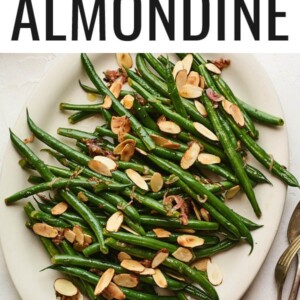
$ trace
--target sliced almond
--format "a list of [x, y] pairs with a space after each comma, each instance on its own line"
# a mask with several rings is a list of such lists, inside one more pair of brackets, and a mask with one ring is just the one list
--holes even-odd
[[78, 292], [78, 288], [70, 281], [63, 278], [59, 278], [55, 280], [54, 284], [54, 288], [56, 292], [60, 295], [70, 297], [75, 296]]
[[207, 273], [209, 281], [215, 286], [216, 286], [221, 284], [223, 280], [223, 276], [221, 271], [219, 267], [216, 263], [212, 263], [211, 261], [208, 261], [207, 266]]
[[[111, 93], [113, 94], [115, 98], [118, 98], [120, 94], [120, 92], [122, 88], [122, 83], [119, 81], [114, 81], [110, 88]], [[104, 99], [104, 103], [100, 106], [105, 109], [110, 109], [112, 105], [112, 101], [111, 97], [107, 95]]]
[[198, 98], [202, 95], [203, 89], [199, 87], [191, 84], [186, 83], [188, 84], [186, 84], [182, 86], [178, 89], [179, 91], [180, 96], [181, 96], [188, 99], [193, 99]]
[[201, 164], [206, 165], [215, 164], [219, 164], [221, 162], [221, 158], [215, 155], [208, 153], [200, 153], [198, 156], [198, 160]]
[[211, 219], [209, 212], [207, 210], [203, 208], [201, 208], [200, 211], [202, 217], [205, 221], [209, 222]]
[[115, 273], [115, 270], [112, 268], [108, 268], [102, 275], [99, 280], [94, 291], [94, 295], [100, 295], [108, 286], [112, 280], [113, 277]]
[[218, 137], [210, 130], [206, 127], [200, 123], [198, 122], [194, 122], [193, 124], [195, 128], [200, 134], [209, 139], [213, 141], [219, 141]]
[[186, 73], [190, 73], [191, 67], [192, 67], [193, 59], [193, 55], [191, 54], [187, 54], [182, 60], [183, 68], [188, 72]]
[[238, 185], [235, 186], [229, 189], [225, 192], [225, 199], [231, 199], [235, 197], [236, 195], [240, 190], [240, 186]]
[[123, 268], [133, 272], [140, 273], [144, 271], [145, 269], [145, 267], [139, 262], [135, 260], [129, 259], [124, 259], [120, 264]]
[[45, 223], [35, 223], [33, 226], [33, 230], [37, 235], [42, 236], [48, 238], [55, 238], [58, 234], [58, 230], [55, 228]]
[[117, 256], [118, 260], [121, 262], [126, 259], [129, 260], [133, 259], [132, 258], [130, 255], [125, 252], [119, 252]]
[[150, 186], [152, 191], [155, 192], [159, 192], [162, 188], [164, 183], [162, 175], [159, 173], [157, 172], [153, 174], [150, 181]]
[[68, 208], [68, 204], [66, 202], [62, 201], [63, 202], [60, 202], [53, 207], [52, 206], [51, 213], [53, 215], [60, 215], [64, 213]]
[[124, 220], [124, 216], [122, 212], [118, 211], [117, 211], [109, 218], [106, 224], [106, 230], [110, 232], [118, 232]]
[[108, 166], [101, 162], [93, 159], [88, 162], [88, 166], [91, 170], [96, 172], [100, 174], [105, 176], [110, 177], [112, 176], [111, 171]]
[[178, 232], [190, 234], [194, 234], [196, 231], [194, 229], [186, 228], [182, 228], [180, 229], [176, 229], [176, 232]]
[[225, 99], [222, 100], [222, 105], [224, 109], [227, 113], [231, 115], [231, 108], [233, 104], [233, 103]]
[[123, 229], [128, 232], [132, 233], [134, 235], [138, 235], [136, 236], [140, 235], [129, 227], [123, 224], [121, 227]]
[[111, 282], [110, 282], [107, 288], [103, 291], [102, 296], [107, 299], [113, 299], [122, 300], [126, 298], [125, 294], [123, 292], [115, 283]]
[[198, 156], [201, 150], [201, 149], [200, 145], [196, 142], [191, 142], [189, 145], [188, 149], [185, 152], [181, 159], [180, 164], [181, 168], [185, 170], [191, 167], [197, 159]]
[[127, 144], [132, 144], [133, 147], [137, 146], [136, 145], [136, 141], [132, 139], [127, 139], [123, 141], [116, 146], [113, 151], [113, 154], [118, 155], [120, 155], [122, 152], [124, 148]]
[[153, 140], [156, 145], [164, 148], [171, 149], [175, 150], [180, 148], [180, 144], [174, 142], [161, 136], [153, 134], [150, 135], [150, 136], [152, 140]]
[[183, 277], [178, 275], [176, 272], [176, 274], [172, 272], [168, 271], [170, 272], [167, 272], [166, 274], [175, 279], [179, 281], [186, 282], [186, 278]]
[[181, 128], [175, 123], [172, 121], [161, 121], [157, 124], [159, 128], [162, 132], [163, 132], [171, 134], [179, 134], [181, 132]]
[[214, 64], [212, 63], [208, 63], [205, 65], [208, 70], [214, 73], [219, 75], [221, 74], [221, 70]]
[[136, 148], [135, 150], [139, 153], [144, 156], [147, 156], [149, 154], [147, 152], [137, 147]]
[[196, 269], [200, 271], [206, 272], [207, 271], [207, 267], [208, 263], [210, 260], [210, 258], [202, 258], [200, 259], [199, 259], [195, 261], [191, 264], [191, 267]]
[[73, 228], [73, 232], [75, 233], [75, 239], [77, 243], [78, 241], [78, 244], [82, 246], [84, 243], [84, 234], [82, 229], [79, 225], [75, 225]]
[[186, 86], [187, 80], [188, 75], [187, 70], [183, 69], [181, 70], [177, 73], [177, 75], [175, 80], [176, 82], [176, 86], [179, 91], [185, 84]]
[[155, 274], [155, 270], [154, 269], [145, 267], [145, 270], [142, 272], [138, 274], [141, 275], [146, 276], [153, 275]]
[[199, 86], [203, 89], [205, 89], [206, 85], [206, 82], [204, 76], [200, 76], [200, 82]]
[[205, 106], [200, 102], [196, 100], [195, 99], [194, 104], [197, 110], [203, 117], [207, 117], [207, 112]]
[[63, 234], [64, 234], [64, 238], [72, 244], [73, 243], [74, 243], [76, 236], [76, 234], [70, 229], [69, 228], [65, 228]]
[[245, 126], [245, 122], [244, 117], [240, 109], [237, 105], [233, 104], [231, 107], [231, 114], [234, 120], [240, 127], [244, 127]]
[[182, 61], [178, 61], [175, 65], [172, 72], [174, 79], [176, 79], [176, 77], [179, 71], [183, 70], [184, 68], [183, 69], [183, 65]]
[[167, 249], [163, 248], [162, 249], [158, 251], [155, 255], [152, 260], [151, 267], [155, 269], [156, 268], [161, 264], [167, 259], [169, 255], [169, 251]]
[[191, 248], [202, 246], [204, 243], [204, 239], [193, 235], [180, 235], [177, 239], [177, 243], [182, 246], [184, 247]]
[[146, 182], [143, 178], [139, 173], [132, 169], [128, 169], [126, 170], [125, 171], [126, 175], [130, 178], [132, 182], [140, 188], [147, 191], [149, 190], [149, 188]]
[[133, 274], [129, 274], [123, 273], [124, 274], [119, 274], [114, 276], [113, 281], [113, 282], [119, 286], [127, 288], [134, 288], [138, 285], [139, 281], [137, 276]]
[[71, 300], [84, 300], [84, 298], [80, 291], [76, 294], [76, 295], [71, 298]]
[[93, 238], [89, 235], [88, 234], [84, 234], [84, 243], [87, 244], [91, 244], [93, 242]]
[[133, 107], [134, 101], [135, 100], [133, 96], [129, 94], [125, 96], [121, 99], [120, 103], [125, 107], [125, 108], [129, 110]]
[[199, 73], [195, 72], [196, 71], [191, 71], [189, 75], [188, 76], [187, 80], [187, 84], [190, 84], [195, 86], [199, 86], [200, 82], [200, 77]]
[[115, 161], [108, 157], [104, 156], [95, 156], [93, 159], [102, 163], [107, 166], [110, 171], [113, 171], [117, 169], [117, 165]]
[[157, 228], [153, 229], [153, 231], [157, 237], [158, 238], [166, 238], [170, 237], [172, 233], [164, 229], [160, 228]]
[[125, 116], [119, 117], [113, 116], [111, 120], [111, 125], [110, 123], [111, 129], [114, 132], [112, 133], [118, 134], [120, 130], [121, 127], [124, 126], [125, 121], [126, 123], [127, 117]]
[[182, 247], [178, 247], [178, 249], [174, 252], [172, 253], [172, 257], [173, 256], [177, 259], [184, 262], [190, 262], [193, 258], [193, 254], [189, 249]]
[[117, 62], [120, 67], [123, 68], [123, 67], [128, 68], [128, 69], [132, 67], [133, 63], [131, 55], [128, 53], [117, 53], [116, 56]]
[[85, 202], [89, 201], [88, 200], [88, 197], [83, 193], [85, 192], [80, 191], [77, 195], [77, 197], [80, 201]]
[[152, 276], [154, 280], [158, 287], [159, 286], [161, 288], [167, 288], [168, 286], [167, 281], [165, 277], [162, 272], [158, 269], [155, 269], [155, 274], [152, 275]]
[[197, 219], [200, 220], [201, 220], [201, 215], [199, 210], [197, 206], [194, 201], [191, 201], [191, 202], [193, 209], [194, 212]]
[[125, 162], [129, 162], [130, 160], [133, 156], [135, 152], [135, 145], [131, 143], [127, 143], [123, 149], [121, 153], [120, 159]]

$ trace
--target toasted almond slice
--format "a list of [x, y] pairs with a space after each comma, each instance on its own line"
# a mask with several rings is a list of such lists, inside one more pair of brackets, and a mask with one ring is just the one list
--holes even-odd
[[121, 161], [128, 162], [129, 162], [133, 155], [134, 155], [135, 151], [135, 145], [131, 143], [127, 143], [123, 149], [121, 153], [121, 158], [120, 156]]
[[101, 294], [108, 286], [112, 280], [113, 277], [115, 273], [115, 270], [112, 268], [108, 268], [102, 275], [99, 280], [94, 291], [94, 295], [96, 296]]
[[185, 152], [181, 159], [180, 164], [181, 168], [185, 170], [191, 167], [197, 159], [198, 156], [201, 150], [201, 149], [200, 145], [196, 142], [191, 142], [189, 145], [188, 149]]
[[107, 299], [113, 299], [122, 300], [126, 298], [125, 294], [123, 292], [115, 283], [111, 282], [110, 282], [107, 288], [103, 291], [102, 296]]
[[216, 286], [221, 284], [223, 280], [223, 276], [221, 271], [219, 267], [216, 263], [212, 263], [211, 261], [208, 261], [207, 266], [207, 273], [209, 281], [215, 286]]
[[153, 231], [158, 238], [167, 238], [171, 236], [171, 232], [168, 231], [164, 229], [160, 228], [157, 228], [153, 229]]
[[135, 150], [139, 153], [144, 156], [147, 156], [149, 154], [147, 152], [137, 147], [136, 148]]
[[118, 232], [124, 220], [124, 216], [122, 212], [118, 211], [117, 211], [109, 218], [106, 224], [106, 230], [110, 232]]
[[194, 234], [196, 231], [194, 229], [186, 228], [182, 228], [180, 229], [176, 229], [176, 232], [178, 232], [190, 234]]
[[117, 53], [116, 56], [117, 62], [120, 67], [123, 68], [123, 67], [128, 68], [128, 69], [132, 67], [133, 63], [131, 55], [128, 53]]
[[176, 80], [176, 86], [179, 91], [184, 85], [185, 85], [187, 81], [187, 77], [188, 75], [187, 70], [183, 69], [181, 70], [177, 73]]
[[110, 177], [112, 176], [111, 171], [108, 166], [101, 162], [93, 159], [88, 162], [88, 166], [91, 170], [96, 172], [100, 174], [105, 176]]
[[215, 164], [219, 164], [221, 162], [221, 158], [215, 155], [208, 153], [200, 153], [198, 156], [198, 160], [201, 164], [206, 165]]
[[244, 127], [245, 126], [245, 122], [244, 117], [240, 109], [237, 105], [233, 104], [231, 107], [231, 114], [234, 120], [240, 127]]
[[229, 114], [231, 114], [231, 108], [233, 104], [233, 103], [225, 99], [223, 100], [222, 101], [222, 105], [225, 111]]
[[113, 279], [113, 282], [119, 286], [127, 288], [134, 288], [138, 285], [139, 281], [137, 276], [133, 274], [129, 274], [124, 273], [116, 275], [115, 275]]
[[110, 123], [111, 129], [114, 132], [112, 133], [118, 134], [120, 129], [126, 121], [126, 116], [119, 117], [113, 116], [111, 120], [111, 125]]
[[200, 102], [196, 100], [195, 99], [194, 104], [197, 110], [203, 117], [207, 117], [207, 112], [205, 106]]
[[68, 204], [66, 202], [62, 201], [63, 202], [60, 202], [53, 207], [52, 206], [51, 213], [53, 215], [60, 215], [64, 213], [68, 208]]
[[196, 122], [193, 123], [195, 128], [200, 134], [209, 139], [213, 141], [219, 141], [218, 137], [210, 130], [206, 127], [200, 123]]
[[169, 251], [167, 249], [163, 248], [159, 250], [155, 255], [152, 260], [151, 267], [155, 269], [156, 268], [167, 259], [169, 255]]
[[200, 82], [199, 86], [203, 89], [205, 89], [206, 85], [205, 77], [204, 76], [200, 76]]
[[54, 288], [56, 292], [60, 295], [70, 297], [75, 296], [78, 292], [78, 288], [70, 281], [63, 278], [59, 278], [55, 280], [54, 284]]
[[115, 161], [108, 157], [104, 156], [95, 156], [93, 159], [102, 163], [107, 166], [110, 171], [113, 171], [117, 169], [117, 165]]
[[155, 274], [155, 270], [154, 269], [145, 267], [145, 270], [142, 272], [138, 274], [141, 275], [146, 276], [150, 275], [154, 275]]
[[129, 259], [124, 259], [120, 264], [123, 268], [133, 272], [140, 273], [144, 271], [145, 269], [145, 267], [139, 262], [135, 260]]
[[164, 183], [162, 175], [159, 173], [157, 172], [153, 174], [150, 181], [150, 186], [153, 192], [159, 192], [162, 188]]
[[188, 99], [193, 99], [198, 98], [202, 95], [203, 89], [199, 87], [191, 84], [186, 83], [188, 84], [186, 84], [182, 86], [178, 89], [179, 91], [180, 96], [181, 96]]
[[63, 234], [64, 234], [64, 238], [72, 244], [73, 243], [74, 243], [76, 236], [76, 234], [70, 229], [69, 228], [65, 228]]
[[158, 287], [159, 286], [161, 288], [167, 288], [168, 286], [167, 281], [165, 277], [161, 271], [160, 269], [155, 269], [155, 274], [152, 275], [152, 276], [154, 280]]
[[199, 210], [197, 206], [194, 201], [191, 201], [191, 202], [193, 209], [193, 210], [195, 214], [197, 219], [200, 220], [201, 220], [201, 215]]
[[92, 237], [90, 235], [86, 234], [84, 234], [84, 243], [87, 244], [91, 244], [93, 241]]
[[132, 169], [129, 169], [125, 170], [126, 175], [132, 180], [134, 184], [135, 184], [140, 188], [147, 191], [149, 190], [149, 188], [146, 182], [143, 178], [139, 173]]
[[[114, 81], [110, 88], [111, 93], [113, 94], [115, 98], [118, 98], [120, 94], [120, 92], [122, 88], [122, 83], [119, 81]], [[111, 97], [107, 95], [104, 99], [104, 103], [100, 106], [105, 109], [110, 109], [112, 105], [112, 101]]]
[[133, 259], [132, 258], [130, 255], [125, 252], [119, 252], [117, 256], [118, 260], [121, 262], [126, 259], [129, 260]]
[[125, 96], [121, 99], [120, 103], [125, 107], [125, 108], [129, 110], [133, 107], [134, 101], [135, 100], [133, 96], [129, 94]]
[[89, 201], [88, 200], [88, 197], [83, 193], [85, 192], [80, 191], [77, 195], [77, 197], [80, 201], [85, 202]]
[[183, 65], [182, 61], [177, 61], [175, 65], [172, 72], [174, 79], [176, 79], [176, 77], [179, 71], [183, 70], [184, 68], [183, 69]]
[[219, 75], [221, 74], [221, 70], [214, 64], [212, 63], [208, 63], [205, 65], [208, 70], [214, 73]]
[[75, 233], [75, 239], [77, 243], [78, 241], [78, 244], [82, 246], [84, 243], [84, 234], [82, 229], [79, 225], [75, 225], [73, 228], [73, 232]]
[[42, 236], [48, 238], [55, 238], [58, 234], [58, 230], [55, 228], [45, 223], [35, 223], [33, 226], [33, 230], [37, 235]]
[[179, 134], [181, 132], [181, 128], [175, 123], [172, 121], [162, 121], [157, 124], [160, 130], [163, 132], [171, 134]]
[[178, 235], [177, 242], [178, 244], [184, 247], [191, 248], [202, 246], [204, 243], [204, 239], [193, 235], [180, 235], [179, 237]]
[[179, 281], [186, 282], [186, 278], [183, 277], [178, 275], [179, 274], [176, 274], [172, 272], [166, 272], [166, 274], [175, 279]]
[[191, 54], [187, 54], [182, 60], [183, 67], [187, 72], [188, 75], [190, 72], [193, 61], [193, 55]]
[[178, 247], [178, 249], [174, 252], [172, 253], [172, 257], [173, 256], [177, 259], [184, 262], [190, 262], [192, 260], [193, 256], [192, 252], [188, 249], [183, 247]]
[[188, 76], [187, 80], [187, 84], [190, 84], [195, 86], [199, 86], [200, 82], [200, 77], [199, 73], [195, 72], [196, 71], [191, 71], [189, 75]]
[[203, 208], [201, 208], [200, 211], [202, 217], [205, 221], [209, 222], [211, 219], [209, 212], [207, 210]]
[[132, 139], [127, 139], [123, 141], [116, 146], [113, 151], [113, 154], [118, 155], [119, 155], [123, 152], [122, 151], [127, 144], [131, 144], [134, 148], [136, 145], [136, 141]]
[[84, 298], [80, 291], [76, 294], [76, 295], [71, 298], [71, 300], [84, 300]]
[[236, 195], [240, 190], [240, 186], [238, 185], [235, 186], [229, 189], [225, 192], [225, 198], [227, 199], [231, 199], [235, 197]]
[[129, 227], [123, 224], [121, 227], [123, 229], [128, 232], [132, 233], [134, 235], [138, 235], [136, 236], [140, 235]]
[[208, 263], [210, 260], [210, 258], [202, 258], [200, 259], [199, 259], [195, 261], [191, 264], [191, 267], [196, 269], [200, 271], [206, 272], [207, 271], [207, 267]]
[[175, 150], [180, 148], [180, 144], [174, 142], [161, 136], [153, 134], [150, 134], [151, 139], [153, 140], [156, 145], [161, 147]]

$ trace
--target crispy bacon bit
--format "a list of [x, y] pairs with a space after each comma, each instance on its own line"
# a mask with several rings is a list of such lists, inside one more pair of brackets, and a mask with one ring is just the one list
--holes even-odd
[[126, 71], [120, 68], [116, 70], [106, 70], [106, 72], [104, 72], [105, 78], [104, 76], [104, 81], [110, 84], [111, 84], [117, 80], [119, 77], [122, 84], [124, 84], [126, 83], [128, 79], [128, 75], [127, 75]]
[[64, 230], [62, 229], [56, 229], [58, 230], [58, 234], [54, 239], [53, 237], [52, 241], [56, 246], [60, 245], [60, 244], [64, 239]]
[[135, 98], [139, 104], [143, 106], [147, 104], [147, 102], [141, 95], [137, 94], [136, 93]]
[[84, 141], [89, 151], [89, 155], [92, 157], [94, 157], [100, 155], [105, 156], [113, 160], [117, 160], [117, 157], [113, 155], [113, 154], [111, 151], [103, 149], [101, 146], [101, 142], [99, 140], [95, 139], [89, 139]]
[[146, 268], [151, 268], [151, 265], [152, 261], [148, 259], [144, 259], [139, 262]]
[[[188, 204], [181, 196], [177, 195], [169, 195], [169, 196], [163, 198], [163, 204], [166, 210], [168, 215], [173, 213], [176, 210], [180, 210], [180, 220], [181, 224], [185, 225], [189, 224], [188, 223], [189, 205]], [[175, 204], [173, 207], [173, 203], [175, 202]]]
[[231, 62], [230, 59], [219, 58], [219, 59], [214, 60], [210, 61], [215, 65], [221, 70], [223, 70], [223, 69], [228, 67], [229, 66]]
[[206, 94], [208, 98], [214, 102], [219, 102], [225, 99], [224, 96], [220, 95], [214, 91], [210, 88], [209, 88], [207, 89], [206, 90]]

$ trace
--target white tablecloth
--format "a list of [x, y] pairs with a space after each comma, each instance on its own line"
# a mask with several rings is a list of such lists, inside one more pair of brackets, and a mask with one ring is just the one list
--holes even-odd
[[[22, 108], [35, 87], [50, 67], [61, 55], [55, 54], [41, 54], [37, 55], [27, 54], [0, 54], [0, 149], [0, 165], [1, 165], [5, 148], [8, 142], [8, 128], [13, 126]], [[290, 170], [300, 179], [300, 61], [300, 55], [290, 54], [286, 55], [280, 54], [260, 54], [256, 56], [268, 73], [272, 80], [279, 96], [283, 109], [289, 136], [290, 150]], [[294, 188], [289, 188], [286, 202], [282, 218], [281, 224], [270, 252], [255, 280], [243, 298], [245, 300], [255, 300], [276, 299], [276, 288], [274, 278], [274, 268], [276, 263], [282, 252], [288, 244], [286, 236], [287, 227], [289, 219], [294, 208], [300, 199], [298, 190]], [[5, 261], [0, 247], [0, 299], [12, 300], [16, 300], [20, 299], [15, 289], [5, 265]], [[285, 286], [284, 299], [288, 298], [287, 293], [292, 280], [292, 274], [295, 269], [295, 263], [294, 261], [293, 270], [289, 275]], [[236, 300], [234, 299], [223, 299], [226, 300]]]

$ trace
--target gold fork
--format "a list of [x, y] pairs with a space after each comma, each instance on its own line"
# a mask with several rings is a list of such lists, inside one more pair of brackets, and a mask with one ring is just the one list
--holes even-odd
[[282, 291], [286, 276], [291, 263], [295, 255], [296, 255], [300, 248], [300, 236], [298, 236], [289, 246], [283, 253], [279, 259], [276, 265], [275, 270], [275, 278], [277, 286], [277, 300], [281, 300], [282, 295]]

